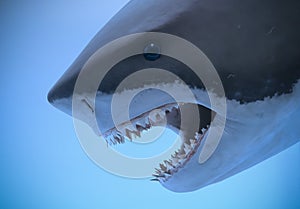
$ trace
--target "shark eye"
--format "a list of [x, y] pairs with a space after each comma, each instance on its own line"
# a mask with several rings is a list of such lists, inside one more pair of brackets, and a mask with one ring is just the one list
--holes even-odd
[[145, 47], [144, 51], [144, 55], [145, 59], [150, 61], [154, 61], [160, 58], [161, 54], [160, 51], [160, 47], [157, 45], [153, 43], [151, 43]]

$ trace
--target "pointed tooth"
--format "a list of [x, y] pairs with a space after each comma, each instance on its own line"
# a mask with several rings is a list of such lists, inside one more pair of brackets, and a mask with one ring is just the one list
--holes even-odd
[[172, 163], [172, 161], [167, 161], [169, 165], [173, 168], [175, 168], [175, 167]]
[[180, 164], [184, 162], [185, 160], [185, 158], [180, 158], [178, 163], [180, 163]]
[[115, 135], [115, 136], [122, 137], [122, 133], [118, 131], [117, 131]]
[[198, 140], [202, 137], [201, 136], [197, 131], [195, 134], [195, 139]]
[[191, 143], [190, 147], [191, 145], [191, 149], [194, 149], [196, 146], [196, 141], [191, 139], [190, 141]]
[[150, 126], [153, 126], [155, 123], [155, 121], [154, 121], [150, 118], [148, 118]]
[[136, 123], [135, 125], [137, 130], [141, 132], [142, 131], [146, 130], [145, 125], [139, 124], [141, 123]]
[[104, 140], [106, 140], [107, 144], [111, 146], [112, 144], [113, 146], [113, 142], [110, 137], [108, 137]]
[[166, 166], [162, 165], [164, 164], [159, 164], [160, 167], [162, 171], [166, 171], [167, 170]]
[[146, 120], [144, 119], [140, 120], [135, 124], [138, 125], [139, 125], [143, 127], [144, 129], [146, 126]]
[[196, 140], [194, 139], [190, 139], [190, 143], [193, 148], [193, 145], [196, 144]]
[[166, 160], [163, 162], [165, 162], [167, 169], [168, 170], [173, 169], [171, 168], [175, 168], [174, 167], [171, 162], [170, 162]]
[[115, 144], [116, 144], [120, 143], [119, 142], [117, 137], [114, 138]]
[[118, 125], [120, 126], [117, 126], [117, 132], [113, 135], [117, 135], [120, 134], [121, 136], [121, 134], [125, 135], [126, 133], [126, 126], [122, 125]]
[[184, 145], [180, 150], [179, 154], [183, 155], [187, 154], [186, 153], [184, 149]]
[[157, 115], [159, 115], [160, 119], [160, 120], [164, 120], [165, 118], [165, 111], [159, 111]]
[[155, 168], [155, 172], [158, 174], [161, 174], [163, 172], [157, 168]]
[[165, 177], [171, 177], [171, 173], [165, 173], [167, 172], [164, 173]]
[[125, 143], [125, 137], [123, 136], [121, 137], [122, 143]]
[[121, 138], [119, 136], [115, 136], [115, 140], [118, 141], [116, 142], [120, 144], [121, 142]]
[[152, 127], [150, 120], [148, 115], [147, 118], [146, 116], [144, 120], [146, 125], [147, 126], [145, 126], [147, 131], [149, 129]]
[[171, 105], [166, 108], [171, 112], [173, 109], [174, 105]]
[[159, 112], [155, 114], [155, 119], [156, 121], [160, 121], [162, 119], [160, 113]]
[[178, 154], [177, 157], [181, 159], [185, 158], [186, 157], [186, 153], [184, 149], [185, 148], [181, 149], [180, 149]]
[[156, 112], [151, 112], [148, 117], [150, 124], [154, 124], [156, 121]]
[[124, 142], [124, 138], [120, 133], [116, 133], [118, 134], [114, 136], [114, 139], [120, 144]]
[[189, 149], [185, 147], [184, 150], [187, 155], [190, 151]]
[[151, 175], [158, 178], [164, 178], [165, 177], [165, 173], [164, 173], [160, 175], [154, 174]]
[[135, 131], [134, 134], [139, 137], [141, 137], [141, 135], [140, 131]]
[[135, 124], [130, 124], [129, 129], [133, 132], [135, 132], [139, 130], [137, 129]]
[[191, 150], [191, 146], [189, 144], [185, 143], [184, 142], [184, 146], [188, 149]]
[[110, 145], [115, 145], [116, 143], [116, 142], [113, 135], [109, 135], [111, 136], [108, 136], [108, 140]]
[[110, 141], [112, 145], [116, 145], [117, 143], [114, 139], [110, 139]]
[[139, 138], [141, 136], [139, 131], [133, 131], [135, 132], [131, 132], [132, 136], [132, 138]]
[[180, 159], [185, 159], [185, 156], [187, 155], [183, 154], [179, 154], [178, 156], [180, 161]]
[[183, 149], [180, 149], [178, 155], [178, 156], [183, 155], [187, 154], [186, 153], [184, 149], [184, 146]]
[[132, 139], [132, 135], [130, 131], [131, 130], [126, 129], [126, 135], [131, 141]]
[[179, 160], [176, 156], [175, 158], [172, 158], [172, 163], [176, 165], [177, 163], [178, 165]]
[[169, 112], [171, 112], [173, 107], [172, 106], [168, 106], [163, 109], [166, 114], [167, 110]]

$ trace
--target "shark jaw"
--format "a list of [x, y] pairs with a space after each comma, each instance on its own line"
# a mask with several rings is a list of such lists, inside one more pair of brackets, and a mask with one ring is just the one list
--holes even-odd
[[[245, 104], [232, 100], [227, 100], [227, 112], [226, 125], [222, 139], [216, 151], [208, 161], [203, 164], [199, 164], [198, 159], [203, 149], [203, 145], [206, 142], [208, 133], [211, 132], [212, 122], [217, 120], [213, 115], [219, 115], [217, 111], [212, 111], [204, 101], [200, 101], [200, 98], [204, 98], [202, 90], [195, 90], [195, 94], [200, 104], [188, 103], [161, 103], [161, 106], [154, 106], [128, 121], [122, 123], [104, 133], [107, 143], [112, 145], [124, 143], [127, 139], [131, 140], [135, 137], [139, 137], [141, 132], [150, 130], [153, 126], [160, 126], [166, 124], [168, 128], [178, 133], [181, 137], [182, 141], [181, 148], [157, 165], [156, 170], [153, 166], [153, 180], [160, 183], [166, 188], [175, 192], [189, 192], [223, 180], [257, 164], [291, 146], [299, 141], [299, 129], [295, 127], [298, 123], [300, 114], [299, 110], [300, 82], [299, 81], [294, 86], [291, 94], [281, 95], [277, 95], [253, 102]], [[199, 108], [201, 117], [206, 114], [210, 116], [208, 120], [202, 122], [206, 117], [202, 117], [198, 131], [187, 131], [190, 124], [186, 124], [182, 132], [178, 132], [180, 125], [180, 120], [179, 113], [186, 108], [195, 106], [196, 104]], [[156, 98], [157, 102], [161, 101], [157, 96], [151, 98]], [[145, 104], [144, 100], [139, 101]]]
[[[216, 116], [207, 124], [203, 123], [199, 129], [198, 133], [200, 137], [198, 142], [194, 137], [196, 132], [189, 132], [182, 136], [182, 148], [185, 152], [184, 147], [185, 140], [187, 145], [192, 145], [185, 139], [194, 139], [199, 143], [199, 147], [195, 146], [183, 156], [178, 157], [178, 154], [183, 154], [178, 151], [171, 156], [162, 161], [161, 165], [157, 164], [157, 170], [153, 164], [154, 181], [158, 181], [161, 185], [169, 190], [176, 192], [190, 192], [221, 181], [247, 169], [265, 160], [299, 142], [300, 130], [298, 127], [300, 115], [299, 103], [300, 93], [300, 80], [293, 87], [290, 94], [280, 95], [276, 95], [254, 102], [243, 104], [234, 100], [227, 100], [227, 110], [226, 125], [222, 139], [217, 149], [210, 159], [205, 164], [199, 164], [198, 158], [202, 150], [212, 126], [212, 121], [216, 121]], [[149, 113], [159, 113], [167, 119], [167, 127], [174, 131], [178, 130], [179, 119], [178, 115], [180, 108], [190, 105], [196, 105], [193, 103], [180, 103], [177, 105], [171, 102], [168, 103], [157, 95], [151, 99], [152, 103], [152, 108], [145, 107], [148, 102], [144, 100], [150, 95], [141, 99], [139, 105], [143, 110], [134, 109], [138, 112], [138, 115], [123, 123], [116, 125], [120, 130], [115, 127], [102, 132], [106, 139], [108, 144], [112, 144], [124, 143], [126, 138], [132, 139], [143, 131], [150, 130], [152, 127], [160, 125], [165, 120], [153, 120], [153, 118], [160, 119]], [[91, 119], [93, 111], [100, 114], [102, 111], [97, 111], [92, 107], [89, 95], [74, 95], [79, 102], [81, 114], [79, 119], [86, 122], [92, 128], [94, 125]], [[214, 114], [219, 115], [219, 111], [211, 111], [207, 102], [203, 91], [194, 89], [194, 93], [197, 99], [198, 107], [203, 110], [200, 115], [206, 113], [210, 116]], [[106, 103], [109, 99], [109, 95], [105, 96], [101, 93], [98, 93], [96, 99], [100, 109], [104, 107], [99, 101]], [[65, 104], [68, 100], [55, 100], [55, 106], [60, 107]], [[103, 115], [99, 115], [97, 118], [104, 119]], [[157, 109], [166, 111], [152, 111]], [[205, 128], [202, 133], [200, 132], [202, 128]], [[92, 130], [97, 134], [96, 129]], [[149, 121], [152, 117], [152, 123]], [[212, 112], [205, 111], [208, 109]], [[81, 101], [85, 98], [85, 102]], [[134, 124], [131, 128], [130, 124]], [[126, 127], [128, 130], [126, 135]]]
[[[161, 183], [165, 182], [186, 165], [191, 158], [197, 153], [202, 140], [206, 137], [210, 127], [211, 122], [214, 120], [215, 112], [205, 107], [198, 104], [186, 103], [169, 103], [144, 113], [128, 121], [122, 123], [102, 134], [108, 145], [115, 145], [125, 143], [126, 139], [132, 141], [133, 139], [141, 137], [141, 132], [148, 131], [153, 127], [158, 126], [165, 126], [179, 134], [181, 139], [181, 144], [180, 148], [170, 155], [170, 158], [163, 161], [154, 170], [152, 181], [157, 181]], [[182, 125], [181, 117], [181, 113], [190, 114], [188, 118], [193, 117], [191, 109], [196, 108], [201, 116], [202, 120], [196, 130], [191, 128], [192, 125], [188, 123]]]

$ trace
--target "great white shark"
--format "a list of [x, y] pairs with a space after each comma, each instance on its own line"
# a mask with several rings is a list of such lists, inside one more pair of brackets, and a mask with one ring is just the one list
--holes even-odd
[[[148, 115], [152, 110], [160, 108], [167, 120], [168, 127], [178, 133], [180, 128], [180, 111], [185, 110], [188, 114], [190, 109], [197, 107], [201, 116], [197, 134], [189, 129], [188, 125], [183, 127], [181, 148], [156, 170], [155, 179], [168, 189], [177, 192], [193, 191], [213, 183], [218, 182], [257, 164], [299, 142], [300, 136], [300, 1], [294, 0], [281, 1], [277, 0], [184, 0], [132, 0], [122, 9], [100, 30], [74, 62], [49, 92], [48, 101], [60, 110], [72, 115], [72, 99], [80, 99], [84, 117], [80, 118], [97, 132], [97, 128], [113, 143], [124, 142], [125, 137], [131, 138], [132, 134], [139, 135], [141, 131], [147, 130], [160, 123]], [[167, 56], [150, 53], [150, 58], [142, 54], [130, 57], [113, 66], [98, 88], [95, 107], [90, 106], [89, 94], [74, 95], [74, 87], [79, 74], [87, 61], [97, 50], [112, 41], [123, 36], [143, 32], [160, 32], [175, 35], [189, 41], [199, 48], [212, 62], [220, 78], [225, 91], [227, 110], [226, 124], [220, 142], [211, 156], [205, 163], [199, 163], [199, 155], [211, 123], [219, 112], [210, 109], [210, 105], [204, 95], [206, 90], [202, 82], [182, 63]], [[133, 73], [146, 68], [158, 68], [167, 70], [178, 76], [190, 87], [197, 98], [196, 102], [176, 104], [167, 96], [151, 89], [135, 99], [130, 119], [135, 130], [127, 129], [127, 136], [114, 131], [115, 127], [110, 115], [110, 98], [121, 81]], [[93, 127], [89, 114], [95, 112], [99, 128]], [[173, 83], [155, 83], [156, 86], [171, 85], [180, 93], [181, 86]], [[128, 89], [121, 89], [118, 93], [126, 96]], [[188, 115], [193, 122], [195, 115]], [[132, 89], [141, 88], [133, 85]], [[119, 109], [123, 108], [121, 103]]]

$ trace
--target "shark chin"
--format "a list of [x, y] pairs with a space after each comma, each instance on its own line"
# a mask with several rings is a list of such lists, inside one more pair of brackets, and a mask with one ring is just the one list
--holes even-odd
[[[281, 1], [265, 0], [247, 0], [243, 1], [233, 0], [224, 1], [218, 0], [148, 0], [146, 5], [143, 0], [132, 0], [105, 25], [48, 93], [48, 101], [56, 108], [86, 123], [97, 135], [101, 135], [111, 147], [141, 136], [142, 132], [148, 131], [157, 126], [164, 126], [178, 134], [181, 139], [181, 146], [169, 158], [164, 160], [153, 169], [152, 181], [158, 182], [167, 189], [176, 192], [190, 192], [224, 180], [253, 166], [277, 154], [300, 141], [300, 46], [300, 31], [299, 27], [300, 13], [300, 1], [294, 0]], [[144, 32], [169, 34], [188, 41], [201, 50], [215, 69], [220, 80], [209, 79], [216, 86], [223, 86], [225, 95], [216, 95], [213, 88], [206, 88], [203, 81], [184, 63], [163, 53], [172, 48], [172, 44], [168, 45], [163, 42], [152, 43], [152, 39], [147, 40], [150, 44], [140, 46], [140, 52], [114, 64], [93, 93], [89, 90], [75, 91], [77, 81], [89, 60], [97, 61], [98, 58], [104, 60], [118, 56], [120, 51], [128, 48], [138, 39], [133, 39], [111, 50], [105, 51], [97, 57], [93, 56], [97, 51], [118, 38]], [[136, 84], [139, 79], [133, 77], [128, 88], [118, 89], [120, 83], [132, 75], [141, 71], [141, 69], [150, 69], [145, 77], [147, 82]], [[218, 102], [224, 99], [226, 108], [225, 113], [214, 107], [210, 99], [212, 93]], [[153, 69], [163, 69], [175, 76], [174, 79], [167, 76], [164, 82], [160, 81], [160, 75]], [[180, 96], [180, 101], [175, 100], [169, 95], [161, 93], [156, 89], [167, 89]], [[128, 107], [125, 102], [132, 94], [137, 95], [132, 98], [130, 115], [127, 111]], [[211, 140], [210, 136], [218, 132], [221, 137], [217, 140]], [[104, 72], [104, 65], [100, 63], [95, 72]], [[192, 54], [182, 53], [184, 57], [191, 60]], [[120, 99], [112, 105], [116, 94]], [[111, 110], [113, 105], [117, 111], [114, 115]], [[77, 115], [72, 114], [74, 108], [78, 110]], [[89, 84], [92, 79], [86, 79], [84, 83]], [[193, 99], [187, 95], [193, 94]]]

